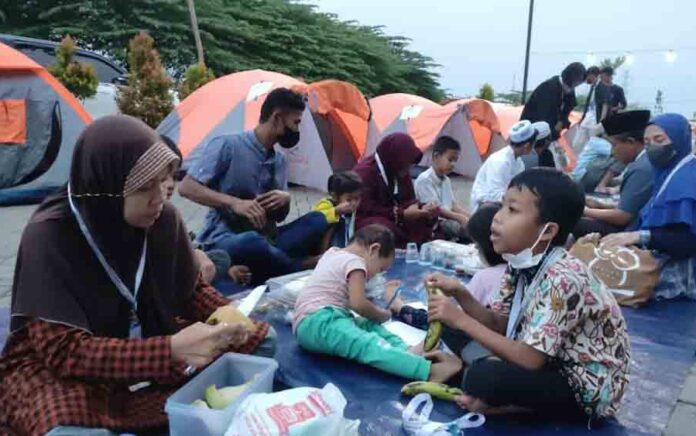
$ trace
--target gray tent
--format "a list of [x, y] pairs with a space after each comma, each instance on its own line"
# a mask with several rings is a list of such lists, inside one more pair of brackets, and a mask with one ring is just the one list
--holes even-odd
[[79, 135], [91, 119], [78, 100], [41, 66], [23, 54], [0, 42], [0, 205], [38, 201], [67, 182], [74, 146]]

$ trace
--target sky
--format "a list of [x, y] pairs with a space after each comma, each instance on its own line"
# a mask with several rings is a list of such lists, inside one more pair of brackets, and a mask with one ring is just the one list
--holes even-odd
[[[571, 2], [566, 0], [535, 0], [528, 85], [530, 90], [547, 78], [560, 73], [564, 66], [573, 61], [580, 61], [589, 67], [588, 53], [593, 52], [596, 64], [605, 57], [616, 57], [631, 51], [634, 62], [617, 70], [614, 81], [625, 88], [628, 103], [654, 110], [657, 89], [662, 90], [664, 112], [680, 112], [691, 119], [696, 117], [696, 2], [691, 0], [584, 0]], [[488, 81], [498, 93], [522, 89], [529, 0], [306, 0], [317, 5], [320, 11], [335, 14], [342, 20], [354, 20], [366, 25], [383, 25], [385, 34], [404, 36], [412, 39], [411, 48], [431, 57], [439, 64], [440, 83], [449, 93], [459, 96], [474, 96], [482, 84]], [[665, 61], [665, 50], [674, 50], [677, 58], [671, 63]], [[578, 95], [586, 94], [589, 88], [584, 85], [575, 90]]]

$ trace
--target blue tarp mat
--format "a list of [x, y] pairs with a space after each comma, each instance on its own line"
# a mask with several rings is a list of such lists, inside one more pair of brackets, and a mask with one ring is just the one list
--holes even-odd
[[[593, 422], [589, 431], [587, 422], [548, 422], [532, 416], [510, 416], [488, 417], [484, 428], [467, 430], [467, 434], [486, 435], [556, 434], [571, 435], [589, 434], [602, 435], [626, 435], [659, 434], [664, 430], [694, 360], [696, 348], [696, 302], [684, 300], [654, 302], [638, 310], [624, 308], [632, 344], [631, 379], [623, 406], [617, 418], [604, 422]], [[312, 386], [321, 387], [330, 382], [338, 386], [348, 400], [346, 416], [353, 419], [361, 419], [361, 435], [401, 435], [401, 412], [410, 398], [400, 396], [400, 387], [408, 381], [351, 361], [307, 352], [298, 347], [290, 328], [281, 312], [271, 312], [265, 315], [278, 331], [278, 350], [276, 356], [280, 366], [276, 379], [279, 386]], [[423, 300], [422, 281], [428, 270], [416, 264], [405, 264], [400, 259], [386, 275], [392, 279], [400, 279], [409, 291], [402, 294], [405, 300]], [[451, 403], [437, 401], [432, 420], [449, 421], [464, 413]], [[9, 312], [7, 308], [0, 308], [0, 350], [9, 326]], [[215, 284], [226, 294], [244, 291], [226, 281]]]
[[[484, 427], [467, 431], [467, 434], [495, 435], [532, 434], [536, 435], [553, 434], [573, 435], [578, 434], [622, 435], [659, 434], [664, 430], [693, 361], [696, 348], [696, 302], [684, 300], [664, 302], [655, 302], [637, 310], [624, 308], [632, 344], [631, 379], [622, 408], [616, 419], [591, 423], [592, 431], [588, 430], [588, 422], [551, 422], [532, 416], [505, 416], [489, 417]], [[400, 388], [408, 381], [347, 360], [307, 352], [298, 347], [288, 324], [283, 321], [283, 313], [271, 312], [265, 316], [278, 331], [278, 349], [276, 357], [280, 364], [277, 378], [279, 382], [292, 387], [303, 386], [321, 387], [330, 382], [338, 386], [348, 400], [346, 416], [353, 419], [361, 419], [361, 435], [401, 435], [401, 412], [411, 398], [400, 396]], [[387, 274], [388, 278], [401, 279], [405, 287], [415, 291], [404, 293], [405, 300], [423, 299], [422, 282], [428, 270], [416, 264], [405, 264], [399, 259]], [[432, 419], [439, 421], [450, 421], [464, 413], [452, 404], [438, 401]]]

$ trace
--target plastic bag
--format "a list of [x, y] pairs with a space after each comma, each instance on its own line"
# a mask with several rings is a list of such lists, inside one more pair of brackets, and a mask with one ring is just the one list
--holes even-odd
[[385, 291], [385, 286], [387, 281], [383, 274], [377, 274], [365, 283], [365, 293], [367, 298], [372, 301], [382, 299]]
[[425, 393], [422, 393], [415, 396], [409, 403], [402, 413], [402, 417], [403, 427], [406, 433], [411, 436], [445, 436], [462, 434], [465, 429], [476, 428], [482, 426], [485, 422], [485, 416], [477, 413], [468, 413], [453, 421], [446, 423], [436, 422], [429, 420], [433, 409], [433, 402], [431, 396]]
[[308, 387], [291, 389], [279, 392], [267, 394], [252, 394], [240, 405], [231, 422], [225, 436], [304, 436], [327, 435], [349, 436], [358, 435], [359, 420], [351, 420], [344, 418], [343, 411], [347, 403], [346, 399], [335, 385], [329, 383], [321, 389]]

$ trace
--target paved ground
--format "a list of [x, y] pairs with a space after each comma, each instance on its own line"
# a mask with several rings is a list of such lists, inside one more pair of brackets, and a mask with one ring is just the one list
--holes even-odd
[[[8, 306], [10, 302], [10, 293], [15, 262], [22, 230], [36, 206], [0, 207], [0, 307]], [[687, 379], [679, 400], [672, 414], [671, 419], [664, 434], [671, 436], [693, 436], [696, 432], [696, 364]], [[291, 189], [293, 203], [288, 220], [290, 221], [310, 210], [311, 206], [324, 195], [316, 191], [296, 187]], [[176, 195], [173, 201], [180, 211], [189, 229], [196, 231], [200, 230], [205, 218], [206, 209]], [[461, 178], [454, 178], [453, 183], [455, 197], [464, 204], [468, 204], [471, 181]]]

